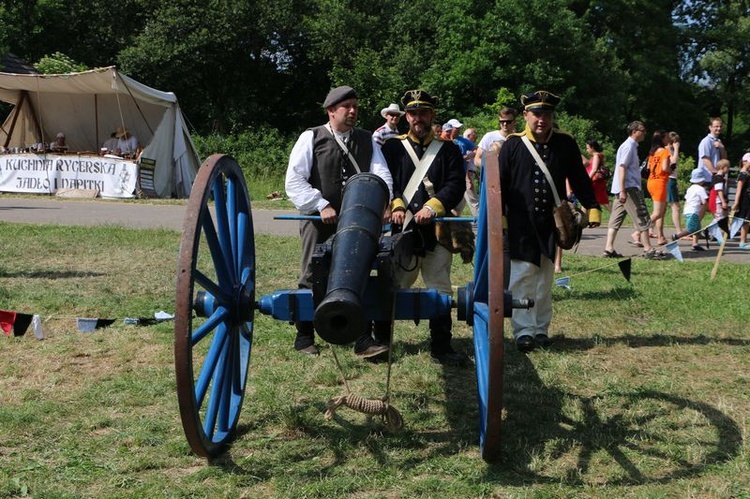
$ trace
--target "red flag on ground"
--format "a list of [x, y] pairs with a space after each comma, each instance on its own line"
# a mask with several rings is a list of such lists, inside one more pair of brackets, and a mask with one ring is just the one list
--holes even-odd
[[16, 318], [16, 312], [10, 311], [0, 310], [0, 326], [7, 336], [10, 336], [11, 331]]
[[11, 330], [15, 336], [23, 336], [31, 323], [33, 316], [28, 314], [24, 314], [11, 311], [0, 310], [0, 327], [5, 332], [6, 336], [10, 336]]

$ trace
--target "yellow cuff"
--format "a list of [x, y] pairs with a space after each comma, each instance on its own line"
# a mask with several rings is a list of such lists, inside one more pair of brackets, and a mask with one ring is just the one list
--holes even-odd
[[596, 208], [592, 208], [588, 210], [588, 215], [589, 223], [592, 224], [601, 224], [601, 210]]
[[438, 199], [433, 197], [434, 198], [429, 199], [425, 204], [434, 210], [436, 216], [440, 217], [445, 216], [446, 210], [442, 204]]
[[504, 215], [502, 218], [502, 229], [507, 230], [508, 226], [507, 219]]
[[391, 207], [392, 211], [396, 211], [400, 209], [405, 211], [406, 209], [404, 201], [400, 198], [396, 197], [398, 198], [394, 198], [391, 204]]

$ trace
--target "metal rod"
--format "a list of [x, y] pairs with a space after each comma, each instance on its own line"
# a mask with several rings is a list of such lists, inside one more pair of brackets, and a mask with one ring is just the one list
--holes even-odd
[[[318, 215], [278, 215], [273, 217], [274, 219], [279, 220], [319, 220], [322, 218]], [[435, 217], [434, 221], [439, 222], [474, 222], [477, 220], [476, 217]]]

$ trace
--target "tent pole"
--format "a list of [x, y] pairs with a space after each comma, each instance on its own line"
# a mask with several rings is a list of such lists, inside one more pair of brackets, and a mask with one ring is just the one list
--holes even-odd
[[122, 78], [120, 78], [119, 72], [115, 72], [116, 75], [128, 92], [144, 122], [148, 128], [152, 136], [155, 134], [144, 114], [141, 108], [137, 99], [133, 96], [131, 91], [128, 86]]
[[99, 133], [98, 110], [98, 94], [94, 94], [95, 106], [95, 139], [96, 149], [97, 151], [101, 148], [102, 141], [100, 141]]
[[18, 117], [21, 109], [28, 95], [27, 91], [21, 91], [21, 97], [17, 105], [15, 106], [13, 119], [10, 126], [10, 131], [7, 136], [4, 146], [6, 149], [9, 145], [12, 133], [14, 132]]

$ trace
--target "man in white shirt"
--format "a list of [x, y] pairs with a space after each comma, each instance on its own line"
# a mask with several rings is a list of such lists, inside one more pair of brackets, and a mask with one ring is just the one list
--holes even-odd
[[[389, 199], [392, 198], [392, 178], [385, 160], [370, 132], [355, 127], [358, 111], [356, 92], [351, 87], [341, 86], [330, 91], [323, 104], [329, 119], [326, 124], [308, 129], [301, 134], [291, 151], [285, 181], [286, 194], [303, 215], [320, 215], [320, 220], [304, 220], [300, 222], [300, 235], [302, 243], [302, 260], [298, 287], [305, 289], [312, 289], [312, 271], [310, 265], [316, 244], [324, 242], [336, 232], [344, 185], [349, 178], [360, 171], [374, 173], [384, 180], [389, 190]], [[314, 343], [314, 327], [312, 322], [296, 322], [297, 333], [294, 348], [302, 353], [315, 355], [320, 353]], [[369, 332], [358, 339], [355, 345], [355, 353], [362, 358], [374, 357], [388, 351], [388, 347], [375, 342]], [[390, 219], [390, 207], [384, 214], [384, 220]]]
[[723, 124], [722, 119], [717, 117], [710, 118], [708, 127], [709, 134], [701, 140], [698, 149], [699, 167], [701, 168], [704, 181], [704, 185], [711, 186], [712, 177], [717, 171], [716, 165], [719, 160], [727, 158], [726, 150], [722, 142], [719, 137], [721, 133]]
[[52, 152], [62, 153], [63, 152], [67, 152], [68, 148], [66, 142], [66, 138], [64, 133], [60, 132], [56, 135], [55, 141], [51, 143], [49, 147]]
[[116, 154], [125, 158], [135, 158], [140, 148], [140, 145], [137, 138], [130, 133], [129, 129], [122, 127], [118, 127], [116, 133], [116, 137], [118, 140], [116, 150]]
[[494, 142], [504, 142], [509, 134], [515, 132], [516, 123], [518, 112], [515, 108], [503, 107], [499, 113], [499, 129], [491, 131], [485, 134], [480, 141], [477, 147], [474, 159], [474, 163], [476, 167], [482, 167], [483, 157], [486, 153], [491, 151], [491, 147]]
[[387, 139], [400, 135], [399, 134], [397, 126], [404, 112], [400, 110], [398, 104], [392, 103], [388, 107], [381, 109], [380, 115], [387, 121], [384, 124], [373, 132], [373, 138], [378, 146], [381, 147]]
[[629, 136], [619, 147], [616, 155], [615, 170], [612, 180], [611, 193], [615, 195], [617, 199], [613, 204], [608, 226], [608, 230], [603, 257], [618, 258], [623, 256], [614, 250], [614, 242], [618, 231], [622, 225], [626, 215], [630, 215], [640, 236], [638, 241], [631, 241], [636, 245], [643, 248], [643, 256], [648, 259], [657, 260], [667, 257], [651, 246], [648, 232], [651, 227], [651, 218], [641, 188], [640, 164], [638, 156], [638, 143], [644, 140], [646, 132], [645, 125], [639, 121], [633, 121], [627, 128]]

